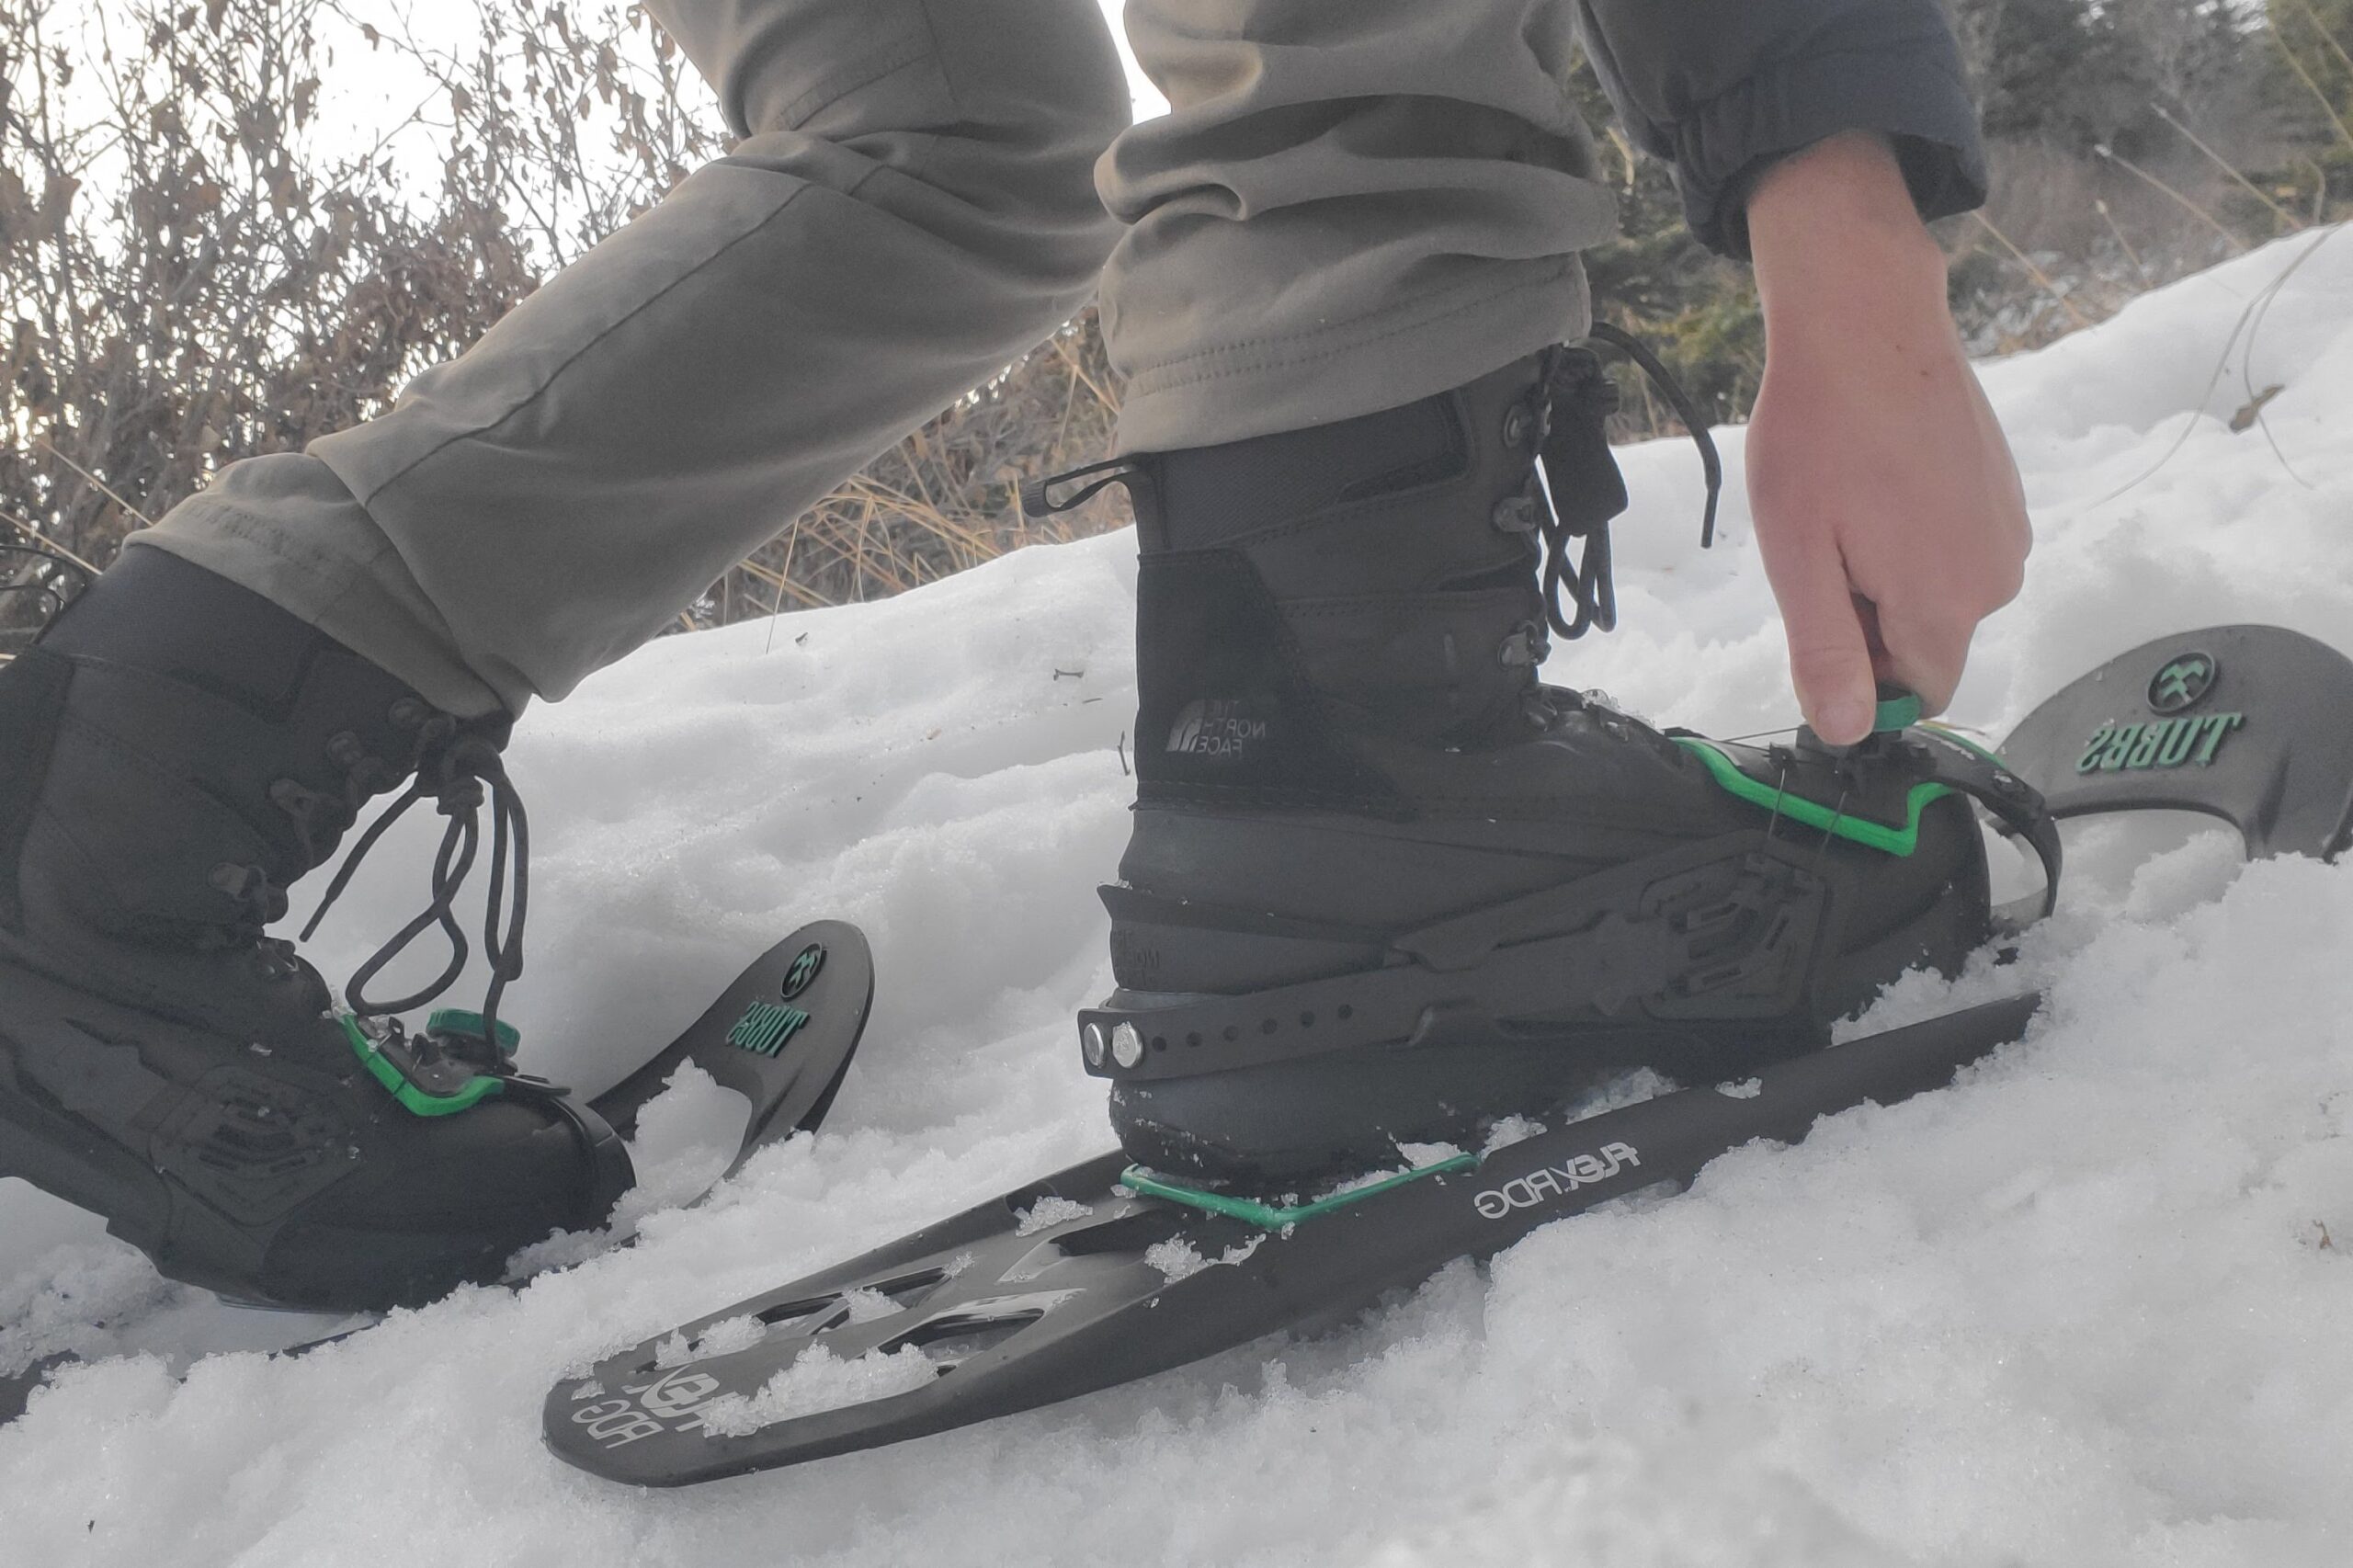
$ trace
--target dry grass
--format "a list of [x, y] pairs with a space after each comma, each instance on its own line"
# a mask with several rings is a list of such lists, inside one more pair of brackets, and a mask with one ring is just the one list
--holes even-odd
[[1100, 496], [1077, 510], [1036, 522], [1021, 517], [1016, 490], [1024, 478], [1093, 460], [1109, 449], [1117, 415], [1116, 380], [1109, 369], [1091, 309], [991, 384], [965, 397], [835, 491], [726, 577], [690, 613], [691, 625], [714, 627], [792, 608], [857, 602], [902, 592], [1034, 542], [1059, 542], [1123, 525], [1126, 517], [1112, 496]]

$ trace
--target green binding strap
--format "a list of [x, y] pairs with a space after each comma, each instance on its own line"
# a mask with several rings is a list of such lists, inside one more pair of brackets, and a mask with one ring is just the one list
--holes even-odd
[[364, 1031], [354, 1016], [340, 1013], [337, 1017], [358, 1057], [372, 1076], [406, 1109], [419, 1117], [442, 1117], [464, 1111], [503, 1090], [504, 1081], [486, 1074], [471, 1078], [456, 1093], [438, 1096], [413, 1083]]
[[1139, 1194], [1240, 1220], [1267, 1231], [1279, 1231], [1303, 1221], [1318, 1218], [1379, 1194], [1427, 1176], [1475, 1169], [1481, 1162], [1476, 1155], [1463, 1153], [1302, 1205], [1279, 1206], [1183, 1186], [1154, 1175], [1138, 1166], [1128, 1167], [1119, 1184]]
[[1671, 737], [1701, 761], [1717, 783], [1733, 796], [1823, 832], [1899, 857], [1909, 857], [1916, 848], [1920, 819], [1927, 805], [1955, 792], [1949, 785], [1927, 779], [1912, 787], [1905, 800], [1905, 823], [1899, 828], [1841, 812], [1749, 777], [1712, 742], [1698, 736], [1677, 735]]
[[[426, 1033], [429, 1035], [448, 1034], [473, 1040], [483, 1039], [487, 1031], [487, 1022], [480, 1012], [444, 1007], [428, 1016]], [[496, 1026], [496, 1045], [503, 1056], [512, 1058], [517, 1053], [521, 1041], [520, 1030], [502, 1019]]]

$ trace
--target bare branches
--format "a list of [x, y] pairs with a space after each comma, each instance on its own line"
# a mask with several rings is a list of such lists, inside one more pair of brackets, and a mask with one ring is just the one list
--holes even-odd
[[[726, 143], [710, 93], [640, 7], [608, 0], [477, 0], [464, 29], [415, 25], [402, 0], [22, 0], [0, 13], [0, 381], [10, 389], [0, 450], [0, 510], [44, 545], [97, 563], [232, 460], [295, 449], [381, 412], [409, 378], [462, 351], [550, 274], [655, 202]], [[1108, 442], [1114, 381], [1090, 320], [964, 400], [787, 529], [688, 619], [868, 598], [938, 577], [1024, 541], [1117, 521], [1108, 506], [1039, 535], [1019, 518], [1013, 491], [1019, 471], [1092, 459]], [[382, 128], [321, 124], [338, 54], [347, 75], [360, 60], [396, 94]]]

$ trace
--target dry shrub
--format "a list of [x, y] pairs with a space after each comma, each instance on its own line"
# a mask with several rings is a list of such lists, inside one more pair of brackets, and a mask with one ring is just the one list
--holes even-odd
[[[653, 202], [725, 144], [713, 102], [665, 38], [634, 6], [482, 3], [458, 50], [414, 34], [388, 0], [20, 0], [0, 11], [0, 376], [10, 389], [0, 455], [0, 538], [41, 542], [103, 566], [123, 540], [239, 457], [288, 450], [383, 411], [407, 379], [462, 350], [550, 274]], [[1075, 325], [858, 475], [727, 579], [685, 624], [897, 591], [1033, 538], [1008, 506], [1013, 474], [1036, 465], [1097, 456], [1108, 439], [1112, 382], [1091, 320]], [[327, 74], [389, 65], [425, 85], [418, 108], [358, 147], [349, 126], [323, 127], [318, 109]], [[0, 630], [23, 630], [55, 602], [40, 586], [64, 568], [15, 555], [0, 559]], [[1052, 531], [1111, 521], [1098, 506]]]

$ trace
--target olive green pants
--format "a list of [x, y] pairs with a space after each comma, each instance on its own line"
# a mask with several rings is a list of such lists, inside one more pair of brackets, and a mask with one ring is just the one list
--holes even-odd
[[1586, 304], [1575, 252], [1608, 237], [1614, 214], [1564, 87], [1574, 27], [1566, 0], [1132, 0], [1126, 21], [1140, 59], [1175, 108], [1131, 130], [1126, 81], [1095, 0], [653, 0], [653, 8], [714, 87], [740, 144], [529, 298], [463, 356], [420, 377], [388, 415], [293, 453], [237, 462], [135, 542], [168, 550], [265, 595], [460, 714], [555, 698], [654, 635], [724, 572], [873, 457], [1051, 332], [1100, 289], [1108, 340], [1128, 384], [1120, 443], [1132, 451], [1205, 444], [1347, 417], [1443, 390], [1584, 328]]

